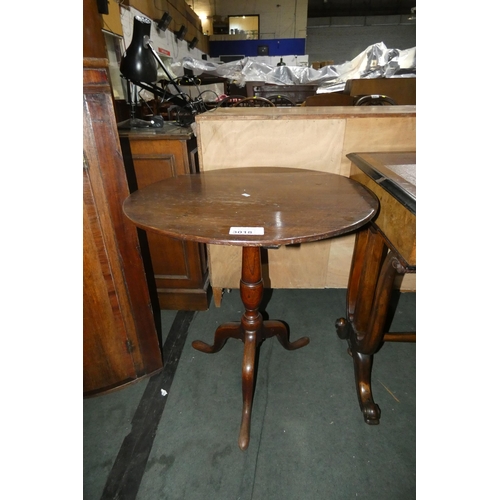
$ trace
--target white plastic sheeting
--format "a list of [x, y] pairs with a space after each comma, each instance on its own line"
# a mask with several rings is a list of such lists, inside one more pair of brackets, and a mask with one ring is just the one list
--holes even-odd
[[331, 65], [318, 69], [295, 66], [283, 66], [273, 67], [249, 57], [233, 62], [218, 64], [188, 57], [183, 58], [183, 62], [171, 65], [191, 70], [198, 75], [205, 73], [226, 78], [242, 88], [248, 82], [262, 82], [267, 84], [286, 85], [295, 85], [314, 84], [318, 85], [317, 93], [331, 92], [343, 90], [346, 81], [350, 79], [369, 78], [416, 77], [416, 47], [403, 50], [386, 48], [385, 43], [381, 42], [370, 46], [352, 60], [338, 65]]

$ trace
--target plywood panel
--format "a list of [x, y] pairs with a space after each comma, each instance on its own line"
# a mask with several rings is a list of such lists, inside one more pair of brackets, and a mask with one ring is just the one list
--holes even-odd
[[350, 270], [350, 265], [354, 248], [355, 236], [354, 234], [340, 237], [331, 242], [329, 249], [328, 264], [326, 275], [326, 288], [342, 288], [347, 286]]
[[241, 248], [219, 245], [207, 245], [207, 252], [209, 264], [210, 282], [213, 288], [239, 288], [241, 273], [242, 257]]
[[326, 273], [330, 251], [331, 240], [324, 240], [322, 241], [300, 244], [302, 245], [281, 247], [280, 249], [268, 251], [270, 287], [274, 288], [326, 288]]
[[224, 168], [255, 166], [282, 166], [336, 172], [340, 163], [345, 123], [345, 119], [325, 120], [268, 120], [264, 119], [248, 120], [231, 120], [223, 119], [219, 121], [207, 121], [199, 123], [200, 169], [206, 171]]
[[381, 117], [347, 118], [346, 123], [345, 139], [341, 156], [341, 164], [339, 170], [342, 175], [349, 176], [351, 161], [345, 156], [351, 152], [416, 151], [416, 116], [408, 116], [403, 119], [400, 117]]

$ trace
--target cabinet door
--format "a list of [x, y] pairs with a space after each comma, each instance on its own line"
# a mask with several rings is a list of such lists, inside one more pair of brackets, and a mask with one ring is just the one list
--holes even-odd
[[[207, 290], [208, 286], [208, 277], [205, 246], [194, 242], [183, 241], [152, 233], [147, 233], [147, 241], [161, 309], [204, 310], [208, 308]], [[197, 169], [192, 163], [195, 157], [195, 149], [196, 144], [194, 140], [138, 139], [130, 137], [130, 151], [132, 156], [136, 185], [137, 189], [167, 178], [193, 173]]]

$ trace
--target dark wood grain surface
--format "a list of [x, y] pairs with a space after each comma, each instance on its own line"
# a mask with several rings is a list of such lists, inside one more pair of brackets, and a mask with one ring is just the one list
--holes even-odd
[[[351, 232], [362, 226], [373, 218], [378, 208], [378, 200], [365, 187], [350, 179], [339, 175], [312, 170], [277, 167], [250, 167], [218, 170], [194, 175], [179, 176], [155, 183], [131, 194], [124, 203], [123, 208], [127, 217], [139, 227], [181, 239], [186, 239], [204, 243], [252, 246], [285, 245], [319, 240]], [[264, 228], [264, 235], [230, 234], [230, 227]]]

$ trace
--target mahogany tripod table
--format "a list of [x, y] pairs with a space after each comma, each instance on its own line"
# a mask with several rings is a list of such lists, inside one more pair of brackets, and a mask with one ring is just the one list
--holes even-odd
[[378, 199], [362, 185], [346, 177], [312, 170], [278, 167], [248, 167], [218, 170], [166, 179], [134, 192], [124, 202], [123, 209], [126, 216], [140, 228], [179, 239], [219, 245], [234, 245], [242, 247], [242, 271], [240, 285], [240, 296], [245, 309], [240, 321], [223, 324], [216, 329], [213, 346], [198, 340], [192, 343], [194, 348], [205, 353], [218, 353], [229, 337], [244, 341], [242, 376], [243, 410], [238, 444], [243, 451], [249, 446], [250, 425], [254, 388], [254, 378], [257, 349], [263, 340], [275, 336], [286, 350], [298, 349], [310, 343], [306, 336], [290, 343], [287, 327], [282, 321], [264, 321], [258, 309], [263, 297], [260, 247], [276, 248], [282, 245], [305, 243], [342, 235], [359, 229], [374, 217], [378, 208]]

